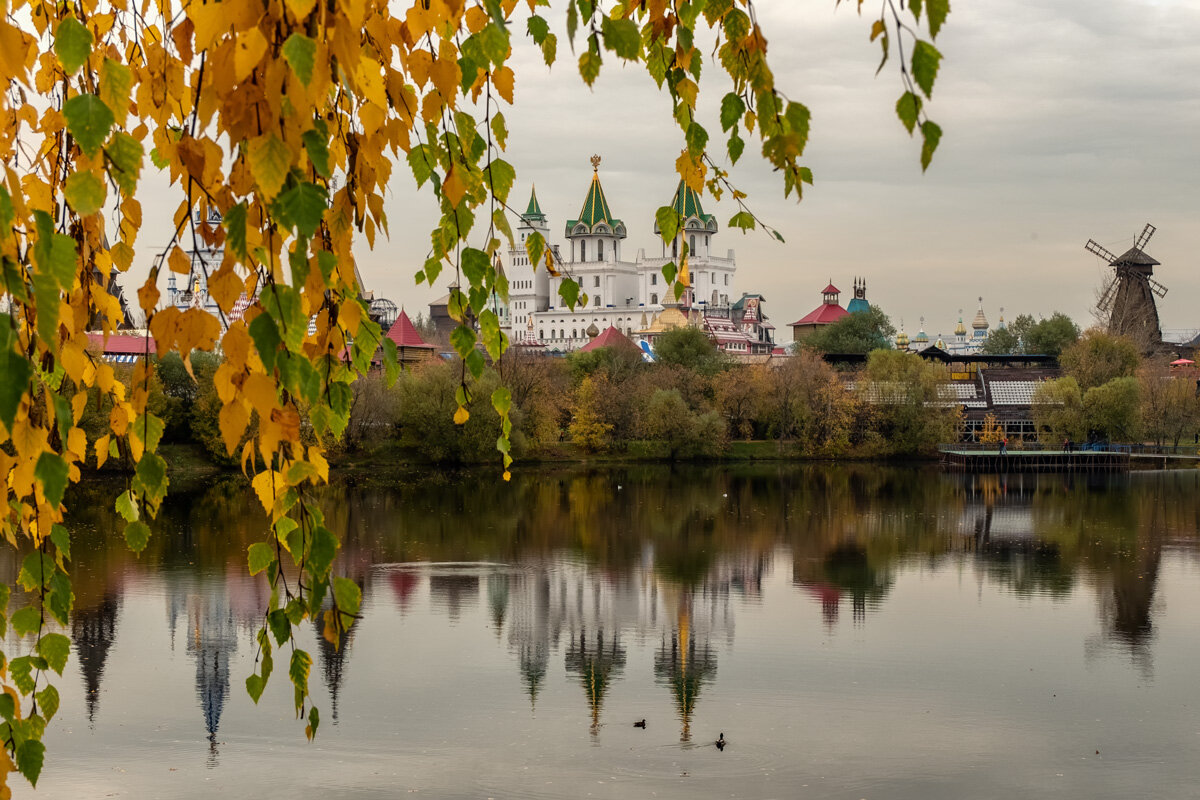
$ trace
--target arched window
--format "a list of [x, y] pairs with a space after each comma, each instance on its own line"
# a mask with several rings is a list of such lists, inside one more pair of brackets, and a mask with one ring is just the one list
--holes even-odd
[[539, 329], [539, 334], [538, 332], [539, 339], [543, 339], [545, 338], [544, 329]]
[[602, 261], [604, 260], [604, 244], [603, 240], [598, 240], [597, 245], [597, 260]]
[[593, 305], [598, 308], [601, 304], [601, 298], [598, 294], [593, 297]]
[[651, 304], [657, 304], [658, 302], [658, 297], [657, 293], [653, 293], [652, 295], [651, 293]]
[[577, 329], [572, 329], [571, 339], [572, 338], [577, 338]]
[[693, 233], [689, 238], [689, 252], [693, 254], [696, 252], [696, 241], [695, 236]]
[[650, 283], [652, 286], [657, 285], [657, 274], [655, 273], [651, 273], [651, 279]]
[[595, 274], [593, 284], [594, 288], [596, 288], [600, 287], [600, 276]]
[[712, 305], [717, 307], [719, 298], [717, 290], [713, 290], [712, 295]]
[[579, 251], [579, 261], [586, 261], [586, 242], [581, 240]]

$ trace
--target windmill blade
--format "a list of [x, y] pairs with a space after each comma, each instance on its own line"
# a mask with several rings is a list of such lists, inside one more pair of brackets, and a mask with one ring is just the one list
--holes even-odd
[[1116, 293], [1116, 288], [1118, 282], [1114, 276], [1114, 279], [1110, 280], [1104, 290], [1096, 304], [1097, 309], [1101, 312], [1106, 313], [1111, 309]]
[[1164, 285], [1151, 278], [1147, 277], [1146, 279], [1151, 290], [1160, 298], [1164, 297], [1168, 290]]
[[1114, 264], [1117, 260], [1117, 256], [1092, 239], [1089, 239], [1084, 249], [1103, 258], [1110, 264]]
[[1153, 235], [1157, 228], [1148, 222], [1134, 245], [1136, 250], [1142, 251]]

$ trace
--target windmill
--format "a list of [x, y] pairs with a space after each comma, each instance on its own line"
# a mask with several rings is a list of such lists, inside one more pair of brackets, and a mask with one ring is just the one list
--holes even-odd
[[1145, 252], [1145, 247], [1157, 229], [1148, 222], [1132, 247], [1120, 256], [1115, 255], [1094, 240], [1089, 240], [1085, 246], [1086, 250], [1104, 259], [1114, 269], [1097, 302], [1097, 311], [1108, 316], [1108, 333], [1130, 337], [1149, 348], [1161, 342], [1161, 332], [1155, 297], [1163, 297], [1168, 289], [1152, 278], [1153, 268], [1161, 264]]

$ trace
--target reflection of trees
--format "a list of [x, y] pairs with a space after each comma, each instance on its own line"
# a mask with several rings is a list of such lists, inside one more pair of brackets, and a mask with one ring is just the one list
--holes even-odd
[[570, 640], [565, 656], [566, 672], [576, 674], [584, 689], [591, 714], [591, 729], [594, 736], [598, 732], [600, 715], [606, 691], [612, 681], [620, 675], [626, 662], [626, 650], [620, 643], [619, 636], [611, 636], [606, 640], [604, 629], [599, 629], [590, 634], [584, 630]]
[[106, 596], [96, 605], [90, 608], [76, 608], [71, 618], [71, 633], [85, 687], [85, 699], [89, 721], [93, 723], [99, 700], [100, 687], [108, 654], [115, 640], [118, 601], [116, 597]]

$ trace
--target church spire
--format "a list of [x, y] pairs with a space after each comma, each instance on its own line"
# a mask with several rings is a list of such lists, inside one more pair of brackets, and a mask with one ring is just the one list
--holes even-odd
[[615, 235], [620, 238], [625, 238], [625, 227], [622, 220], [613, 218], [598, 176], [599, 156], [594, 154], [591, 159], [594, 171], [593, 177], [578, 218], [566, 222], [566, 237], [583, 234], [602, 234]]
[[536, 196], [536, 186], [531, 187], [531, 195], [527, 209], [523, 216], [526, 221], [544, 223], [547, 218], [541, 209]]

